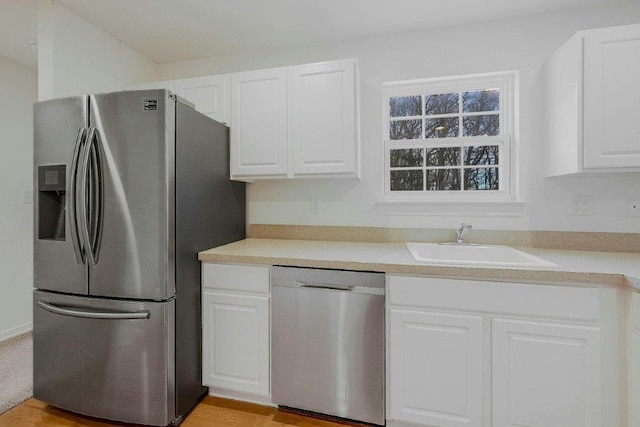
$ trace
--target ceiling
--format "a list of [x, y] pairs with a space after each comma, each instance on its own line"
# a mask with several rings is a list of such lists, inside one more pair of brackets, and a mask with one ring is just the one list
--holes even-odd
[[[333, 42], [371, 35], [385, 34], [549, 12], [620, 0], [133, 0], [55, 0], [155, 62], [162, 63], [247, 52], [264, 49], [278, 49]], [[37, 54], [28, 44], [37, 40], [37, 0], [0, 0], [0, 55], [33, 68], [37, 67]]]

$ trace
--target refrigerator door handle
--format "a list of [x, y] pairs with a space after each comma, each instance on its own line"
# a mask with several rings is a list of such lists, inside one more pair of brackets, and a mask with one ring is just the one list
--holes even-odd
[[101, 149], [100, 148], [101, 142], [99, 129], [93, 128], [95, 131], [92, 138], [87, 141], [90, 146], [89, 188], [91, 192], [89, 213], [91, 217], [90, 238], [90, 246], [93, 258], [94, 264], [98, 262], [103, 225], [104, 205], [104, 190]]
[[80, 232], [80, 236], [82, 240], [88, 264], [95, 265], [96, 261], [91, 244], [91, 240], [89, 230], [89, 209], [88, 205], [89, 181], [89, 175], [90, 159], [92, 143], [96, 129], [90, 126], [86, 142], [81, 155], [79, 170], [79, 178], [77, 182], [78, 188], [76, 191], [76, 196], [77, 214], [80, 219], [79, 224]]
[[74, 317], [94, 319], [108, 319], [125, 320], [148, 319], [150, 318], [150, 310], [144, 310], [133, 312], [123, 312], [101, 311], [84, 310], [76, 308], [68, 308], [57, 306], [56, 305], [39, 300], [36, 305], [45, 310], [56, 314]]
[[77, 182], [78, 165], [83, 139], [87, 130], [86, 128], [79, 128], [74, 146], [70, 176], [70, 195], [69, 199], [71, 203], [69, 210], [70, 218], [70, 229], [71, 237], [76, 259], [78, 264], [84, 264], [85, 262], [79, 238], [78, 222], [76, 202], [77, 192]]

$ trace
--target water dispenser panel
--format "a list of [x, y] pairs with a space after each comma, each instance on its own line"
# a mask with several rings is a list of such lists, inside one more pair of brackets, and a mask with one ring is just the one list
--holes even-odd
[[66, 177], [66, 169], [65, 165], [49, 165], [45, 166], [38, 166], [38, 239], [65, 241]]

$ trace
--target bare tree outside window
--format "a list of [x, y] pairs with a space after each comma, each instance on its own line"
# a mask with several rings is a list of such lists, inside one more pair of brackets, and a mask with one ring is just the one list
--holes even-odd
[[[389, 151], [386, 165], [388, 181], [387, 191], [392, 193], [467, 192], [503, 191], [502, 178], [506, 159], [503, 154], [506, 140], [503, 128], [503, 89], [509, 88], [513, 77], [505, 74], [502, 78], [492, 76], [485, 81], [493, 81], [496, 86], [479, 87], [469, 90], [470, 85], [463, 78], [455, 79], [467, 87], [463, 90], [425, 90], [412, 93], [407, 88], [402, 96], [391, 96], [387, 97], [388, 107], [386, 146]], [[437, 79], [433, 86], [443, 88], [442, 79]], [[483, 81], [481, 77], [473, 77], [474, 81]], [[412, 88], [421, 86], [412, 83]]]

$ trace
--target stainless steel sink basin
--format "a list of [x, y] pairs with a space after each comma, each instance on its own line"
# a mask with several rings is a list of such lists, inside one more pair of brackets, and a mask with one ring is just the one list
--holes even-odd
[[528, 268], [544, 268], [557, 266], [552, 263], [508, 246], [494, 245], [450, 244], [426, 243], [411, 243], [405, 243], [411, 255], [416, 262], [426, 264], [452, 266], [483, 267]]

